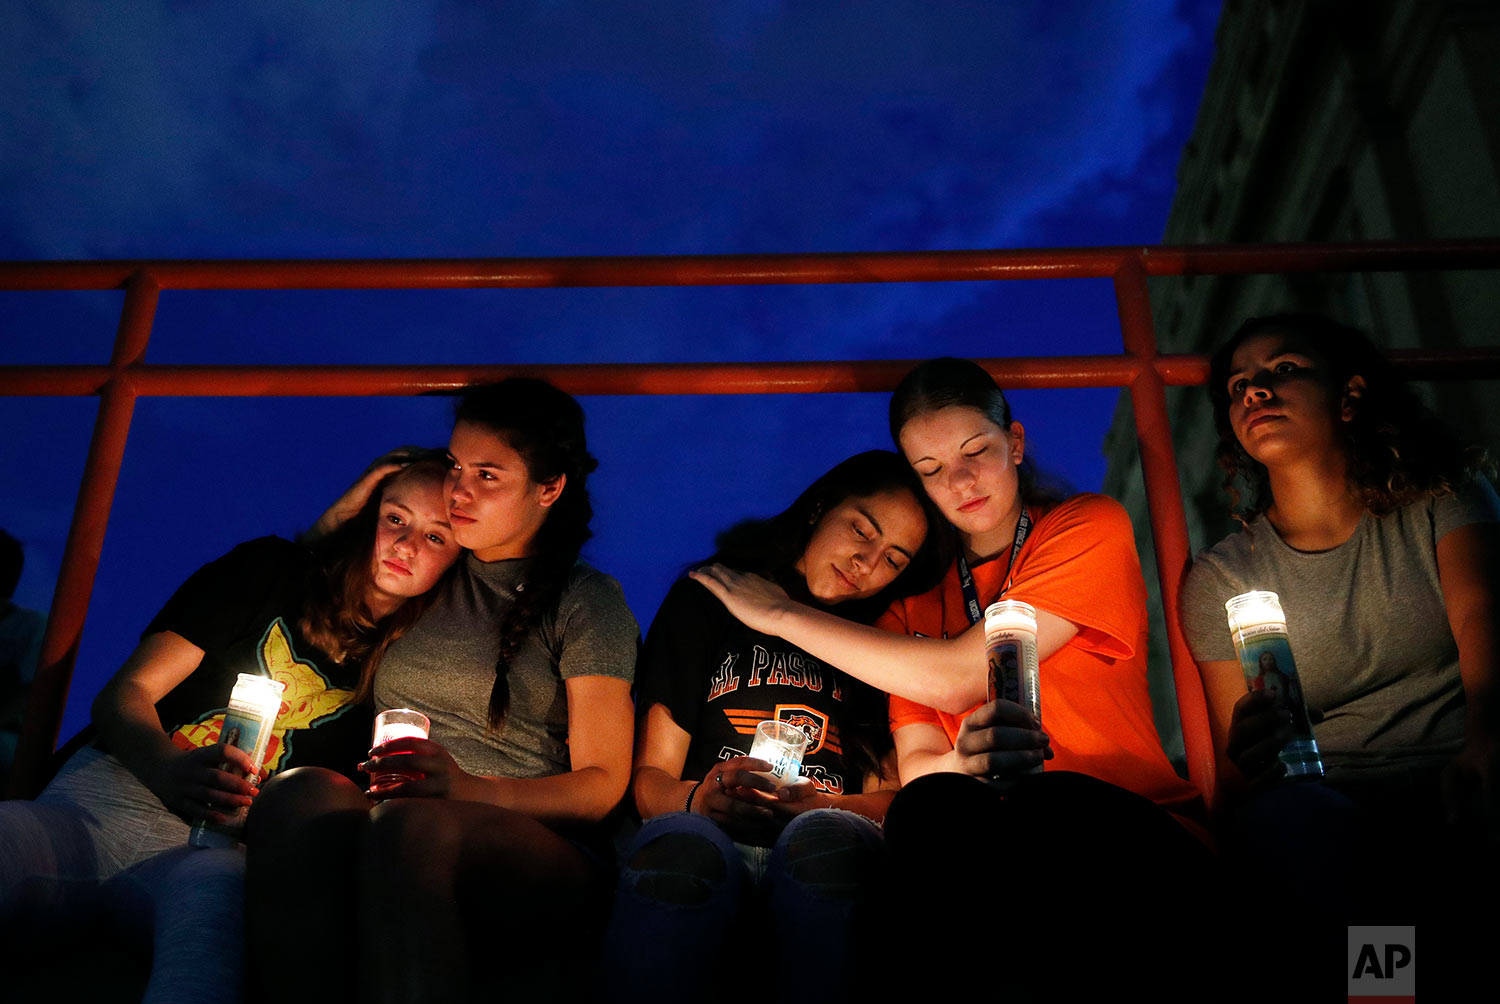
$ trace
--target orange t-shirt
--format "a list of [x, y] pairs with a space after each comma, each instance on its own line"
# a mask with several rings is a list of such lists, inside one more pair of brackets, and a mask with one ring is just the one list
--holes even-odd
[[[1013, 584], [1004, 598], [1021, 600], [1079, 625], [1078, 633], [1039, 666], [1041, 719], [1055, 757], [1045, 769], [1081, 772], [1133, 791], [1178, 814], [1201, 816], [1197, 788], [1177, 775], [1162, 749], [1153, 719], [1146, 674], [1147, 628], [1146, 595], [1130, 521], [1121, 504], [1105, 496], [1086, 494], [1073, 497], [1045, 514], [1029, 508], [1034, 525], [1014, 564]], [[955, 637], [970, 628], [956, 565], [940, 584], [925, 594], [897, 602], [876, 624], [884, 629], [929, 637]], [[891, 732], [915, 723], [937, 724], [955, 743], [962, 721], [980, 705], [956, 717], [893, 695], [890, 699]], [[975, 588], [983, 606], [998, 599], [1007, 574], [1008, 549], [996, 559], [972, 568]]]

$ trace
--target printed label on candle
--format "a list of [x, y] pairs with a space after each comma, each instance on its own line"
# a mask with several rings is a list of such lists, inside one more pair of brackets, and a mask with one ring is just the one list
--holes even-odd
[[1294, 735], [1279, 754], [1289, 776], [1320, 776], [1323, 772], [1320, 756], [1313, 734], [1286, 630], [1279, 625], [1258, 625], [1238, 633], [1236, 640], [1243, 675], [1250, 691], [1264, 693], [1272, 699], [1275, 707], [1289, 715]]
[[250, 754], [252, 759], [258, 762], [255, 752], [261, 746], [260, 739], [269, 724], [262, 716], [236, 708], [232, 708], [227, 711], [221, 730], [221, 741], [227, 745], [232, 745]]

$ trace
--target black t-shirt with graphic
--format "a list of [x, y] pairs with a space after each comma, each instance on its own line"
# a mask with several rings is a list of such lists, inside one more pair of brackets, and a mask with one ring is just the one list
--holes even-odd
[[369, 749], [374, 715], [368, 702], [358, 705], [352, 702], [358, 671], [331, 663], [327, 655], [305, 640], [296, 626], [302, 613], [313, 556], [305, 547], [273, 536], [241, 544], [225, 556], [201, 568], [182, 585], [142, 634], [173, 631], [206, 653], [198, 667], [155, 705], [162, 725], [177, 746], [188, 749], [216, 743], [238, 673], [269, 676], [284, 683], [281, 708], [264, 762], [270, 774], [295, 766], [315, 765], [335, 770], [361, 784], [366, 778], [354, 769]]
[[803, 773], [825, 792], [859, 794], [864, 778], [846, 761], [843, 730], [855, 717], [856, 706], [865, 713], [859, 717], [877, 719], [884, 709], [878, 693], [782, 639], [752, 631], [734, 618], [716, 598], [696, 582], [683, 578], [670, 589], [649, 630], [637, 668], [637, 708], [643, 713], [653, 704], [663, 704], [677, 725], [692, 736], [682, 779], [701, 779], [717, 761], [749, 753], [757, 724], [771, 718], [800, 726], [812, 736], [803, 764]]

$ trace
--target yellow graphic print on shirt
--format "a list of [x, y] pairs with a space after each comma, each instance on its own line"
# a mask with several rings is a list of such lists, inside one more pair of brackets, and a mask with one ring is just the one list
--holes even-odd
[[[258, 647], [257, 656], [262, 673], [284, 684], [282, 702], [267, 750], [265, 764], [268, 774], [278, 771], [291, 749], [285, 734], [291, 730], [307, 728], [339, 713], [353, 702], [354, 691], [330, 688], [327, 680], [312, 663], [299, 660], [292, 647], [286, 624], [277, 617], [268, 628]], [[174, 744], [185, 750], [218, 743], [227, 709], [223, 709], [194, 723], [182, 726], [171, 737]]]

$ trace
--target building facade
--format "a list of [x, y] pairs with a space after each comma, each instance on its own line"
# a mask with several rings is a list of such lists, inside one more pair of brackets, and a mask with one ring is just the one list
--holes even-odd
[[[1216, 51], [1193, 131], [1180, 164], [1164, 244], [1315, 242], [1500, 236], [1500, 4], [1481, 0], [1226, 0], [1216, 32]], [[1290, 310], [1323, 312], [1362, 329], [1387, 348], [1500, 345], [1500, 275], [1489, 272], [1202, 276], [1152, 280], [1155, 331], [1163, 352], [1210, 352], [1247, 317]], [[1214, 464], [1214, 425], [1205, 388], [1169, 388], [1169, 405], [1193, 550], [1213, 544], [1232, 529], [1221, 473]], [[1110, 460], [1103, 489], [1123, 502], [1133, 517], [1149, 589], [1160, 600], [1129, 396], [1123, 393], [1103, 449]], [[1500, 395], [1492, 384], [1430, 385], [1423, 393], [1452, 423], [1494, 451], [1500, 444]], [[1165, 631], [1157, 601], [1152, 628], [1153, 695], [1160, 720], [1173, 721]]]

